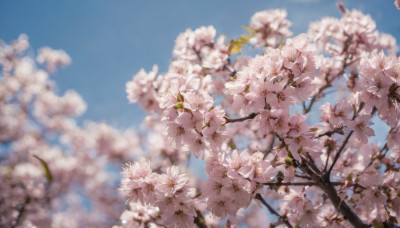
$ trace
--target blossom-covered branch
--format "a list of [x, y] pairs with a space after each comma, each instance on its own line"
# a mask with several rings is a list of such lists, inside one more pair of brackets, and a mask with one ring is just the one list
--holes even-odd
[[[273, 10], [258, 12], [251, 19], [250, 25], [245, 27], [248, 32], [235, 40], [225, 42], [226, 36], [216, 37], [216, 30], [210, 26], [188, 31], [178, 36], [173, 53], [174, 58], [167, 72], [159, 75], [155, 66], [149, 74], [141, 70], [127, 85], [128, 98], [142, 106], [151, 115], [150, 124], [153, 129], [162, 133], [171, 141], [171, 145], [180, 149], [182, 154], [190, 153], [205, 161], [208, 179], [194, 185], [199, 195], [181, 199], [191, 202], [191, 208], [184, 211], [178, 205], [166, 207], [157, 200], [144, 201], [161, 210], [161, 220], [168, 224], [169, 211], [182, 211], [182, 224], [191, 224], [199, 218], [193, 211], [203, 214], [207, 226], [213, 226], [227, 218], [226, 225], [241, 224], [238, 214], [251, 205], [253, 199], [257, 199], [287, 226], [310, 227], [314, 225], [346, 227], [351, 224], [356, 227], [366, 227], [372, 224], [386, 223], [400, 216], [400, 203], [395, 196], [400, 183], [395, 179], [400, 175], [398, 171], [400, 103], [399, 95], [400, 61], [395, 55], [397, 48], [396, 42], [391, 35], [378, 32], [372, 18], [356, 10], [348, 10], [340, 3], [341, 18], [325, 18], [310, 25], [308, 33], [292, 37], [285, 10]], [[369, 141], [376, 134], [370, 126], [375, 112], [381, 121], [385, 122], [391, 129], [387, 137], [387, 148], [393, 153], [381, 153], [380, 146]], [[260, 48], [263, 54], [251, 58], [240, 55], [248, 43], [250, 48]], [[329, 87], [338, 98], [337, 102], [333, 97], [326, 104], [319, 104]], [[319, 119], [307, 117], [316, 105], [322, 110]], [[303, 114], [289, 111], [293, 108], [303, 108]], [[279, 208], [276, 212], [266, 201], [275, 203]], [[131, 185], [124, 185], [124, 191], [133, 191]], [[164, 172], [170, 168], [165, 166], [159, 171]], [[173, 165], [181, 165], [178, 158]], [[165, 196], [166, 191], [155, 194]], [[201, 210], [197, 205], [204, 205]]]

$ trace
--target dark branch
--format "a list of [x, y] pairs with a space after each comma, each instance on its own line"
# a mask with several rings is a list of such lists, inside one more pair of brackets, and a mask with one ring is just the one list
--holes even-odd
[[345, 147], [350, 138], [353, 133], [353, 131], [350, 131], [350, 132], [347, 136], [339, 150], [336, 154], [334, 159], [330, 167], [326, 173], [327, 174], [325, 174], [328, 179], [329, 179], [330, 174], [333, 168]]
[[311, 180], [311, 177], [305, 175], [295, 174], [295, 178], [296, 177], [304, 179]]
[[347, 202], [341, 199], [337, 193], [337, 192], [334, 186], [335, 182], [330, 182], [329, 177], [329, 175], [327, 180], [325, 176], [315, 175], [313, 171], [305, 164], [307, 163], [302, 163], [300, 167], [303, 171], [310, 175], [315, 183], [317, 183], [317, 186], [326, 193], [328, 197], [337, 211], [341, 213], [345, 219], [351, 223], [354, 227], [361, 228], [366, 228], [370, 226], [366, 225], [350, 207], [347, 203]]
[[336, 128], [330, 131], [328, 131], [317, 136], [317, 138], [319, 138], [323, 136], [327, 136], [331, 137], [332, 135], [336, 133], [341, 134], [343, 134], [343, 127], [339, 127], [341, 128]]
[[11, 228], [14, 228], [20, 225], [18, 224], [20, 223], [23, 216], [24, 215], [27, 204], [29, 204], [31, 200], [30, 197], [26, 197], [26, 198], [23, 204], [19, 205], [18, 206], [18, 210], [17, 208], [18, 213], [16, 218], [14, 222], [12, 223]]
[[[262, 183], [263, 185], [274, 186], [309, 186], [318, 185], [318, 183], [314, 182], [271, 182], [267, 183]], [[344, 183], [340, 182], [330, 182], [334, 185], [344, 185]]]
[[289, 228], [293, 228], [293, 226], [288, 222], [287, 218], [282, 216], [273, 208], [267, 203], [259, 193], [257, 193], [255, 198], [260, 201], [263, 205], [267, 207], [267, 208], [270, 212], [271, 213], [277, 216], [279, 220], [280, 220], [286, 224]]
[[226, 117], [224, 117], [226, 121], [225, 124], [227, 123], [240, 122], [250, 119], [254, 119], [259, 113], [254, 113], [254, 112], [248, 115], [248, 116], [235, 119], [232, 119], [225, 116]]
[[197, 210], [196, 211], [197, 215], [194, 220], [194, 222], [197, 226], [199, 228], [207, 228], [206, 224], [205, 223], [205, 219], [201, 212]]

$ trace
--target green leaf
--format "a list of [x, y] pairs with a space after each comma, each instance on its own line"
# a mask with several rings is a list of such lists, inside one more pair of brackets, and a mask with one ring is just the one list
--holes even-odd
[[236, 40], [231, 40], [231, 41], [229, 45], [228, 54], [231, 55], [236, 53], [240, 53], [242, 46], [248, 43], [251, 38], [256, 34], [254, 33], [250, 34], [245, 34], [240, 37]]
[[236, 41], [234, 41], [232, 40], [229, 45], [228, 54], [231, 55], [237, 53], [239, 53], [241, 49], [242, 45], [240, 42]]
[[51, 182], [53, 179], [49, 168], [46, 162], [42, 159], [36, 155], [33, 155], [35, 158], [39, 160], [42, 166], [45, 171], [46, 177], [49, 182]]
[[237, 148], [232, 139], [228, 142], [228, 146], [229, 146], [231, 150], [233, 150], [237, 149]]
[[246, 25], [244, 25], [243, 28], [252, 33], [256, 33], [257, 32]]

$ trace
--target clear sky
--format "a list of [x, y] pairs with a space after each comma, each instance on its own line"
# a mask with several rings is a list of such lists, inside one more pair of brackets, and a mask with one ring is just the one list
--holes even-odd
[[[64, 49], [72, 58], [72, 64], [65, 69], [59, 70], [54, 77], [61, 93], [68, 89], [73, 89], [79, 92], [88, 104], [88, 110], [81, 120], [105, 121], [119, 128], [137, 127], [145, 115], [136, 104], [130, 104], [126, 98], [125, 84], [141, 68], [150, 71], [153, 64], [158, 64], [162, 73], [166, 71], [170, 60], [175, 39], [180, 32], [184, 32], [188, 28], [196, 28], [203, 25], [213, 25], [219, 34], [224, 33], [230, 40], [245, 32], [242, 26], [249, 23], [250, 18], [255, 12], [273, 8], [285, 8], [288, 12], [288, 17], [292, 22], [291, 30], [296, 34], [307, 31], [309, 22], [318, 20], [324, 16], [340, 17], [335, 1], [325, 0], [270, 0], [248, 1], [239, 0], [197, 1], [140, 1], [70, 0], [66, 1], [44, 0], [39, 1], [25, 0], [0, 0], [0, 39], [8, 42], [17, 38], [19, 34], [24, 33], [28, 35], [34, 51], [43, 46], [49, 46], [56, 49]], [[344, 0], [345, 7], [358, 9], [371, 15], [376, 22], [379, 31], [392, 34], [400, 43], [400, 12], [393, 5], [393, 0]]]

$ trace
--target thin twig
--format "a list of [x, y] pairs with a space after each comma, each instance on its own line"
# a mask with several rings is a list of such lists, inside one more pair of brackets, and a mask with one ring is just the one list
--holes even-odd
[[325, 192], [332, 203], [337, 210], [339, 212], [343, 215], [345, 219], [351, 223], [354, 227], [361, 228], [369, 228], [369, 226], [365, 224], [344, 200], [340, 198], [334, 186], [334, 182], [329, 181], [329, 176], [325, 176], [317, 175], [314, 172], [311, 168], [307, 166], [307, 163], [301, 163], [300, 168], [311, 177], [314, 182], [318, 184], [316, 185], [321, 188], [321, 190]]
[[27, 204], [29, 204], [31, 200], [31, 198], [30, 197], [26, 197], [26, 198], [23, 204], [21, 204], [17, 211], [18, 211], [18, 214], [14, 222], [12, 223], [11, 228], [14, 228], [18, 226], [21, 221], [22, 218], [24, 214]]
[[350, 132], [345, 139], [342, 145], [339, 150], [336, 154], [334, 159], [331, 165], [326, 174], [325, 174], [328, 179], [333, 168], [345, 147], [350, 138], [353, 133], [353, 131], [350, 131]]
[[254, 113], [254, 112], [248, 115], [248, 116], [235, 119], [232, 119], [225, 116], [224, 119], [225, 117], [226, 122], [223, 124], [236, 122], [240, 122], [250, 119], [254, 119], [259, 113], [260, 112]]
[[[314, 182], [270, 182], [266, 183], [262, 183], [263, 185], [272, 186], [309, 186], [318, 185], [318, 183]], [[334, 185], [344, 185], [344, 183], [340, 182], [331, 182], [333, 186]]]
[[309, 163], [309, 165], [316, 173], [320, 174], [321, 172], [315, 164], [315, 162], [311, 156], [310, 157], [309, 153], [306, 153], [306, 155], [307, 159], [303, 159], [308, 163]]
[[275, 215], [290, 228], [294, 228], [293, 227], [288, 221], [287, 218], [282, 216], [273, 208], [267, 203], [259, 193], [257, 193], [255, 198], [260, 201], [263, 205], [267, 207], [267, 208], [270, 212], [271, 213]]
[[386, 142], [383, 147], [381, 149], [379, 153], [379, 155], [378, 155], [373, 158], [371, 158], [371, 161], [369, 163], [361, 173], [364, 173], [366, 169], [367, 170], [370, 167], [377, 158], [379, 159], [383, 158], [388, 150], [388, 147]]
[[305, 175], [295, 174], [295, 178], [296, 177], [304, 179], [311, 180], [311, 177]]
[[328, 131], [317, 136], [317, 138], [319, 138], [323, 136], [329, 136], [329, 137], [336, 133], [341, 134], [343, 134], [343, 127], [338, 127], [340, 128], [336, 128], [330, 131]]

